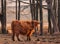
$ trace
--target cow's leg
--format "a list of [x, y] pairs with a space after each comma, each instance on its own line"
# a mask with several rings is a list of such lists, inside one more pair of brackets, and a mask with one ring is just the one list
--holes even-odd
[[30, 31], [27, 35], [27, 41], [31, 41], [30, 34], [31, 33]]
[[17, 40], [22, 42], [23, 41], [19, 39], [19, 33], [16, 33]]
[[31, 41], [31, 38], [30, 38], [34, 31], [35, 30], [31, 30], [28, 34], [27, 36], [27, 40]]
[[31, 41], [31, 40], [30, 36], [27, 36], [27, 41]]
[[28, 38], [29, 41], [31, 41], [30, 35]]
[[14, 39], [15, 33], [13, 33], [12, 38], [13, 41], [16, 41]]
[[16, 33], [17, 40], [20, 41], [21, 41], [19, 38], [19, 33]]

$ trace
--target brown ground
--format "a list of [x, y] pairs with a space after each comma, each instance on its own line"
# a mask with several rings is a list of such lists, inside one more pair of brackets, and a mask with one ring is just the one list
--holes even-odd
[[[21, 35], [20, 39], [22, 40], [22, 42], [15, 40], [17, 41], [12, 41], [11, 39], [11, 35], [6, 35], [0, 34], [0, 44], [60, 44], [60, 36], [42, 36], [36, 37], [32, 36], [31, 38], [33, 39], [30, 41], [26, 41], [26, 37], [24, 35], [24, 38], [21, 34], [20, 37]], [[36, 41], [37, 39], [38, 37], [40, 41]], [[15, 36], [15, 38], [16, 38], [16, 37]]]
[[[46, 35], [41, 36], [37, 35], [37, 37], [33, 36], [30, 38], [33, 40], [29, 41], [26, 41], [26, 36], [20, 35], [20, 40], [21, 38], [22, 42], [21, 41], [17, 41], [17, 40], [15, 36], [15, 38], [16, 40], [14, 41], [13, 42], [11, 37], [12, 37], [11, 29], [10, 25], [7, 29], [8, 29], [9, 33], [10, 34], [0, 34], [0, 44], [60, 44], [60, 36], [58, 36], [54, 35], [56, 36]], [[46, 24], [44, 27], [44, 33], [47, 34], [47, 30], [48, 28]], [[39, 41], [35, 41], [38, 40], [39, 37]], [[39, 27], [39, 26], [38, 25], [38, 27]], [[37, 32], [38, 34], [38, 31]]]

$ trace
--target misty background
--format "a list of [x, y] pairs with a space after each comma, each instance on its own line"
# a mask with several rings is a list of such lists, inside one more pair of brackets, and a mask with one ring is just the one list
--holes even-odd
[[[7, 22], [6, 20], [7, 26], [10, 26], [12, 21], [15, 20], [16, 20], [16, 0], [6, 0], [6, 5], [7, 3], [6, 8], [6, 16]], [[33, 18], [31, 18], [30, 5], [29, 4], [25, 4], [21, 2], [21, 8], [20, 6], [21, 9], [20, 14], [21, 12], [20, 16], [21, 14], [20, 19], [21, 20], [31, 20]], [[49, 24], [47, 22], [48, 18], [48, 14], [47, 9], [42, 8], [43, 12], [43, 24], [45, 25]], [[46, 5], [48, 4], [44, 1], [43, 0], [42, 5]], [[28, 3], [29, 3], [29, 0], [20, 0]], [[1, 12], [1, 0], [0, 1], [0, 14]], [[40, 19], [38, 14], [38, 16], [39, 21]]]

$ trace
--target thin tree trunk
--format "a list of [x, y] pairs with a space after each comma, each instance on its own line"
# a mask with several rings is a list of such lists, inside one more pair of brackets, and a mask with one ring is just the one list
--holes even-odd
[[38, 0], [36, 2], [36, 7], [35, 10], [36, 8], [35, 14], [36, 12], [36, 19], [38, 22], [38, 8], [39, 4], [38, 6]]
[[[38, 20], [38, 0], [36, 0], [35, 11], [35, 20], [39, 21]], [[37, 37], [37, 34], [38, 26], [35, 30], [35, 34]]]
[[1, 0], [2, 2], [1, 1], [2, 5], [2, 13], [3, 17], [1, 22], [2, 24], [2, 33], [5, 34], [7, 33], [6, 28], [6, 0]]
[[[59, 32], [58, 26], [56, 21], [55, 14], [55, 7], [53, 6], [54, 4], [52, 6], [52, 1], [56, 1], [54, 0], [47, 0], [48, 6], [49, 10], [50, 8], [51, 14], [50, 15], [53, 26], [54, 30], [54, 32]], [[52, 30], [53, 32], [53, 29]]]
[[50, 13], [51, 15], [51, 11], [52, 10], [48, 9], [48, 31], [51, 35], [52, 33], [52, 27], [51, 22], [51, 18]]
[[60, 0], [58, 0], [58, 21], [59, 31], [60, 33]]
[[52, 6], [52, 0], [50, 2], [50, 7], [52, 15], [51, 13], [51, 18], [53, 25], [55, 34], [57, 32], [59, 32], [58, 26], [56, 22], [55, 17], [54, 10]]
[[33, 21], [34, 18], [33, 13], [33, 9], [32, 0], [30, 0], [30, 8], [32, 19]]
[[18, 13], [17, 8], [17, 0], [16, 1], [16, 21], [18, 19], [17, 16], [17, 11]]
[[33, 12], [34, 21], [36, 18], [36, 17], [35, 14], [36, 16], [35, 11], [35, 0], [32, 0]]
[[40, 9], [40, 35], [43, 35], [43, 19], [42, 8], [42, 0], [39, 0], [40, 6], [39, 5]]
[[18, 20], [20, 20], [20, 1], [18, 0]]

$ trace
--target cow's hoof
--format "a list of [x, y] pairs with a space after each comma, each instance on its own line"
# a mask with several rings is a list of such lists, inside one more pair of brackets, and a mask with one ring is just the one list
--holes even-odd
[[23, 42], [23, 41], [19, 39], [18, 41]]
[[31, 39], [27, 40], [30, 41], [31, 41]]
[[32, 40], [25, 40], [25, 42], [29, 41], [28, 42]]
[[31, 41], [31, 39], [27, 39], [29, 40], [25, 40], [27, 41]]
[[29, 38], [28, 41], [31, 41], [31, 38]]
[[15, 41], [14, 39], [13, 41]]
[[18, 41], [23, 42], [22, 40], [18, 40]]
[[36, 40], [34, 41], [40, 41], [39, 38]]
[[16, 41], [13, 39], [12, 37], [12, 41]]

